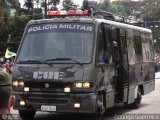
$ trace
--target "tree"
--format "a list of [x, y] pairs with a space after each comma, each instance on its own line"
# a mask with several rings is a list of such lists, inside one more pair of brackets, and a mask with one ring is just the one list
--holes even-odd
[[134, 1], [125, 0], [121, 1], [114, 1], [113, 3], [117, 5], [122, 5], [124, 8], [127, 14], [127, 16], [135, 16], [133, 17], [137, 20], [138, 19], [143, 20], [147, 28], [151, 29], [153, 32], [153, 40], [154, 38], [156, 42], [155, 45], [158, 51], [160, 52], [160, 22], [159, 24], [160, 18], [160, 1], [158, 0], [150, 0]]
[[119, 5], [123, 6], [125, 11], [127, 14], [127, 16], [133, 16], [137, 19], [140, 19], [147, 20], [155, 18], [159, 18], [160, 14], [159, 15], [160, 11], [160, 1], [158, 0], [148, 0], [134, 1], [124, 0], [122, 1], [115, 1], [112, 3], [116, 5], [120, 6]]
[[8, 17], [10, 10], [9, 12], [10, 8], [16, 8], [20, 5], [19, 4], [18, 0], [0, 0], [0, 22], [3, 22], [6, 16], [7, 17]]
[[60, 0], [51, 0], [50, 3], [51, 5], [52, 3], [55, 7], [58, 3], [59, 5]]
[[27, 11], [33, 10], [33, 1], [31, 0], [25, 0], [24, 7], [25, 7], [29, 10]]
[[91, 1], [93, 2], [91, 2], [94, 7], [96, 10], [97, 11], [103, 11], [101, 10], [110, 12], [124, 16], [126, 16], [126, 13], [122, 5], [111, 4], [113, 3], [109, 1], [111, 0], [100, 0], [99, 4], [98, 2]]
[[[6, 30], [8, 27], [6, 23], [7, 23], [10, 16], [8, 15], [10, 15], [10, 11], [12, 7], [13, 8], [17, 9], [19, 7], [19, 3], [18, 0], [1, 0], [0, 3], [0, 31]], [[0, 41], [4, 40], [1, 38], [3, 38], [2, 35], [3, 34], [6, 32], [2, 33], [4, 32], [0, 32], [0, 37], [2, 40]]]
[[3, 48], [5, 48], [5, 46], [7, 42], [7, 39], [8, 41], [10, 37], [9, 30], [9, 25], [8, 25], [11, 15], [10, 17], [10, 13], [11, 9], [18, 9], [20, 6], [19, 2], [17, 1], [19, 0], [1, 0], [0, 3], [0, 49]]

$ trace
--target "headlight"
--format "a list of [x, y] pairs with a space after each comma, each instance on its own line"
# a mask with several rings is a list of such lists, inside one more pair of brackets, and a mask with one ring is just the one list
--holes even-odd
[[84, 88], [90, 88], [90, 83], [88, 82], [84, 82], [83, 85]]
[[30, 88], [28, 87], [24, 87], [24, 91], [27, 92], [31, 91], [30, 90]]
[[24, 82], [22, 81], [21, 80], [18, 84], [19, 87], [24, 87]]
[[21, 106], [25, 106], [25, 101], [21, 100], [20, 103]]
[[12, 85], [16, 87], [18, 87], [18, 81], [13, 81]]
[[74, 108], [80, 108], [80, 103], [74, 103]]
[[16, 87], [24, 87], [24, 81], [22, 81], [14, 80], [12, 83], [13, 86]]
[[64, 92], [69, 93], [71, 89], [69, 88], [71, 87], [65, 87], [64, 90]]
[[75, 82], [75, 87], [78, 88], [82, 88], [82, 83], [81, 82], [77, 82], [76, 84]]
[[91, 86], [91, 82], [83, 81], [85, 82], [81, 81], [83, 82], [79, 81], [81, 82], [75, 82], [74, 85], [75, 88], [90, 88]]

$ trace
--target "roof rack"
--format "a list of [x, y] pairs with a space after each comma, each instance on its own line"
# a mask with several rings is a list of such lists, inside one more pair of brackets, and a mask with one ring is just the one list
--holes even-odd
[[143, 21], [138, 21], [132, 18], [121, 16], [110, 12], [104, 11], [98, 11], [100, 12], [96, 12], [92, 13], [92, 16], [96, 18], [102, 18], [108, 20], [119, 22], [128, 24], [136, 26], [145, 27], [145, 25]]
[[99, 11], [101, 12], [96, 12], [92, 13], [93, 17], [107, 19], [105, 20], [110, 20], [120, 22], [124, 22], [124, 17], [123, 17], [119, 15], [117, 15], [113, 13], [105, 11]]

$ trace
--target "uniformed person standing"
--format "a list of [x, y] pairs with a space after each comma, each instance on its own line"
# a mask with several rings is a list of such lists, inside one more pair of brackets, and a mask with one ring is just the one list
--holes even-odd
[[10, 110], [11, 108], [14, 104], [15, 100], [15, 96], [12, 95], [12, 78], [10, 74], [6, 72], [0, 71], [0, 120], [2, 119], [3, 120], [7, 119], [7, 117], [10, 113]]

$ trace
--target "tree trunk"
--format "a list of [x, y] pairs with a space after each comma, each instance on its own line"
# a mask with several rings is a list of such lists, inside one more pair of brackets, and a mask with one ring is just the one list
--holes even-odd
[[4, 19], [4, 9], [2, 8], [0, 8], [0, 21], [1, 23]]

